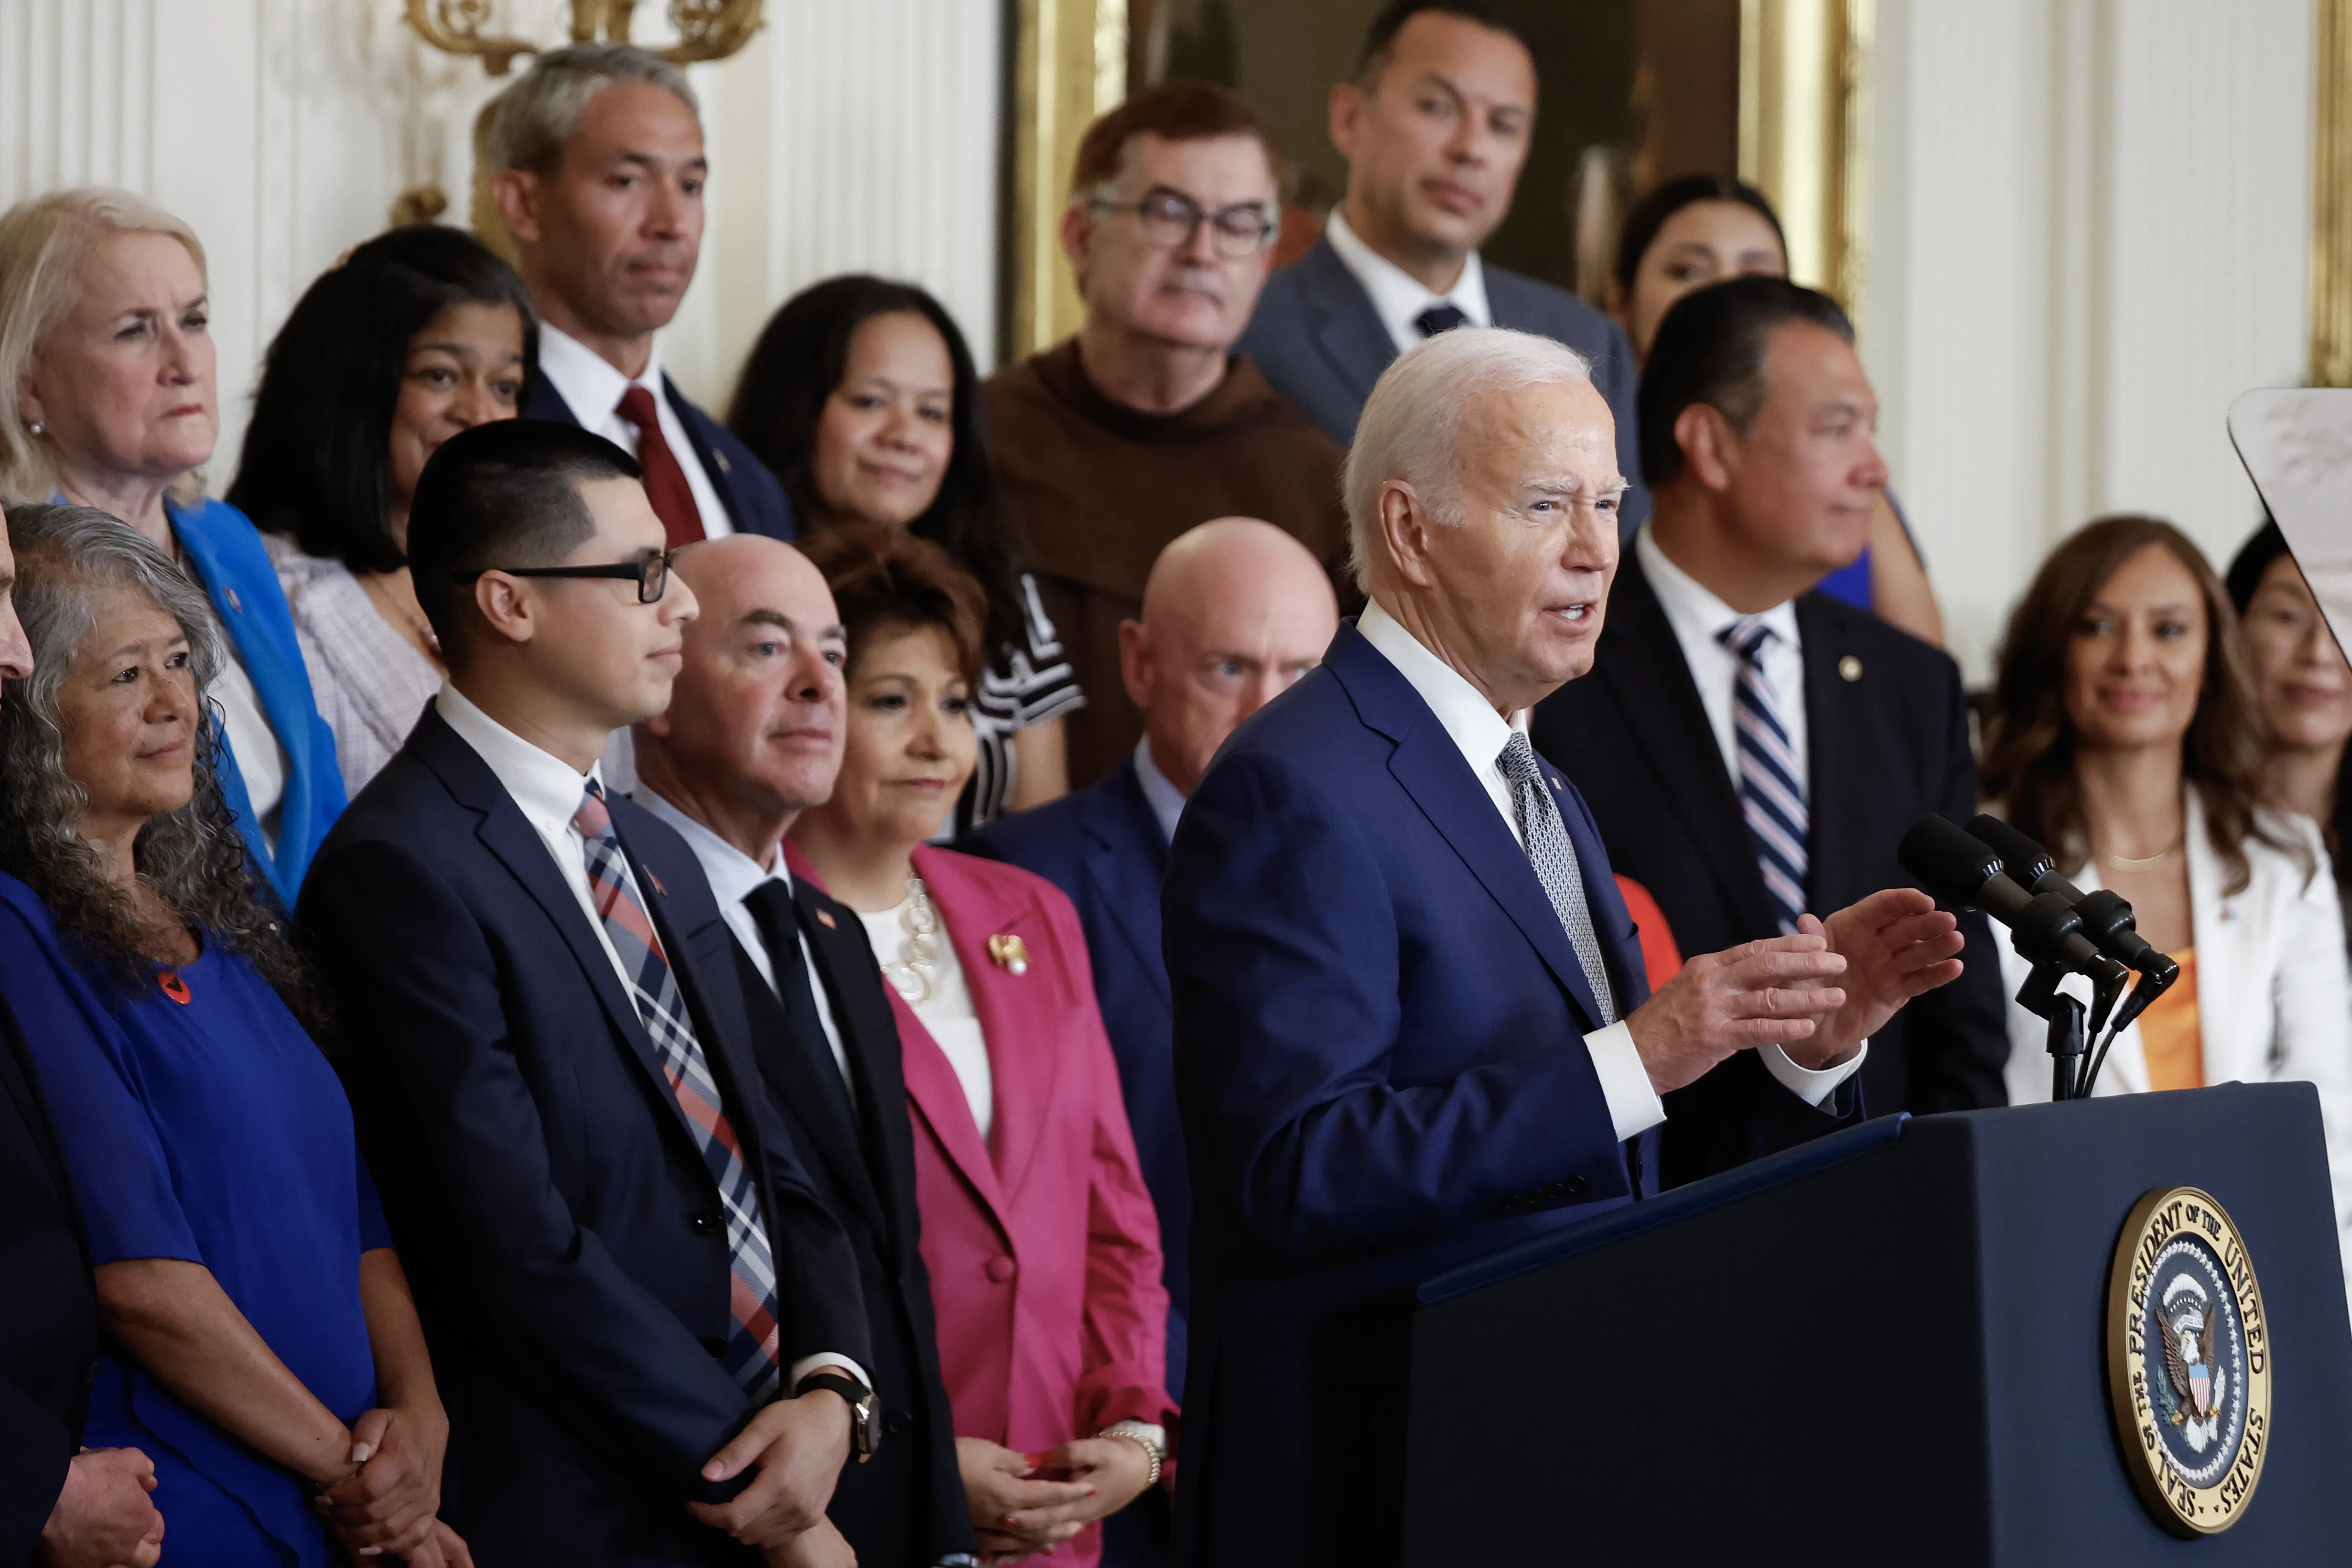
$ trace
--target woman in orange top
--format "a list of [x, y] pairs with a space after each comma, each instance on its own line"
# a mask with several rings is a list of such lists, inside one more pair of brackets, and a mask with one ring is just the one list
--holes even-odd
[[[2115, 1041], [2095, 1091], [2109, 1094], [2240, 1081], [2310, 1080], [2320, 1088], [2340, 1222], [2352, 1218], [2352, 1014], [2348, 1012], [2343, 928], [2326, 850], [2313, 822], [2259, 805], [2262, 731], [2228, 596], [2196, 546], [2169, 523], [2144, 516], [2114, 516], [2091, 522], [2051, 553], [2013, 616], [1999, 661], [1996, 713], [1987, 730], [1984, 787], [2018, 828], [2049, 847], [2063, 873], [2084, 890], [2110, 887], [2132, 903], [2139, 933], [2181, 964], [2177, 984]], [[2051, 1079], [2042, 1021], [2012, 1005], [2008, 1083], [2013, 1101], [2048, 1099]], [[2027, 976], [2023, 961], [2009, 952], [2003, 961], [2012, 994]]]

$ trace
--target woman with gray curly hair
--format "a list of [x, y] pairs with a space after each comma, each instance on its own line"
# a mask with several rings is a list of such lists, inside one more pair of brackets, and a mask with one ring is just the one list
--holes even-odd
[[310, 1007], [302, 969], [262, 900], [217, 769], [217, 712], [200, 699], [224, 657], [206, 599], [160, 548], [121, 521], [93, 509], [51, 505], [10, 509], [18, 606], [34, 658], [30, 677], [9, 680], [0, 708], [0, 764], [11, 808], [0, 816], [0, 986], [21, 1022], [47, 1091], [82, 1214], [109, 1348], [96, 1373], [85, 1443], [152, 1454], [173, 1561], [323, 1564], [371, 1548], [431, 1568], [470, 1562], [462, 1542], [436, 1520], [446, 1423], [414, 1306], [333, 1070], [296, 1016]]

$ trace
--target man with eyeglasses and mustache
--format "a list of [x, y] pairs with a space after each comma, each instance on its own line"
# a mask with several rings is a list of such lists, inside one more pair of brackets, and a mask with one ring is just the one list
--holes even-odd
[[1284, 164], [1270, 127], [1234, 92], [1205, 82], [1167, 82], [1141, 92], [1090, 126], [1077, 152], [1060, 234], [1086, 308], [1076, 336], [996, 374], [985, 386], [1000, 475], [1022, 528], [1041, 603], [1088, 699], [1067, 721], [1070, 785], [1087, 785], [1133, 751], [1143, 725], [1119, 676], [1118, 625], [1139, 615], [1144, 583], [1162, 548], [1191, 527], [1221, 515], [1250, 515], [1275, 522], [1336, 570], [1345, 556], [1345, 522], [1337, 497], [1341, 449], [1286, 400], [1234, 347], [1272, 265]]

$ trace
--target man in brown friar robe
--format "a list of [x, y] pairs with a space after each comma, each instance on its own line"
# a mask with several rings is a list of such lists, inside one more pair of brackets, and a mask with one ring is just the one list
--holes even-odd
[[1339, 479], [1344, 452], [1274, 390], [1248, 359], [1232, 354], [1269, 270], [1280, 194], [1280, 155], [1265, 122], [1234, 93], [1205, 83], [1172, 82], [1150, 89], [1094, 122], [1080, 145], [1061, 233], [1087, 307], [1076, 336], [993, 375], [985, 386], [997, 462], [1043, 605], [1086, 692], [1087, 705], [1068, 718], [1069, 785], [1089, 784], [1138, 744], [1144, 726], [1119, 678], [1118, 626], [1139, 613], [1145, 581], [1162, 547], [1195, 524], [1224, 515], [1255, 515], [1290, 531], [1339, 574], [1348, 548]]

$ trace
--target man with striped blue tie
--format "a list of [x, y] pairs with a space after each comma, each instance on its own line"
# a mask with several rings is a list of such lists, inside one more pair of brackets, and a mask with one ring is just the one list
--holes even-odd
[[[1591, 679], [1565, 687], [1536, 710], [1533, 742], [1570, 776], [1592, 806], [1613, 867], [1650, 889], [1683, 949], [1702, 952], [1797, 929], [1803, 913], [1833, 910], [1876, 889], [1907, 883], [1895, 853], [1906, 827], [1927, 811], [1959, 817], [1974, 810], [1975, 777], [1959, 673], [1949, 656], [1812, 588], [1859, 553], [1886, 470], [1873, 438], [1877, 407], [1843, 311], [1826, 296], [1775, 278], [1740, 279], [1686, 296], [1662, 321], [1639, 392], [1643, 459], [1655, 499], [1652, 519], [1633, 538], [1614, 585]], [[1982, 916], [1963, 916], [1965, 975], [1897, 1014], [1873, 1040], [1859, 1076], [1870, 1114], [1958, 1110], [2002, 1103], [2007, 1041], [1997, 952]], [[1664, 1152], [1668, 1182], [1691, 1173], [1670, 1131]]]

